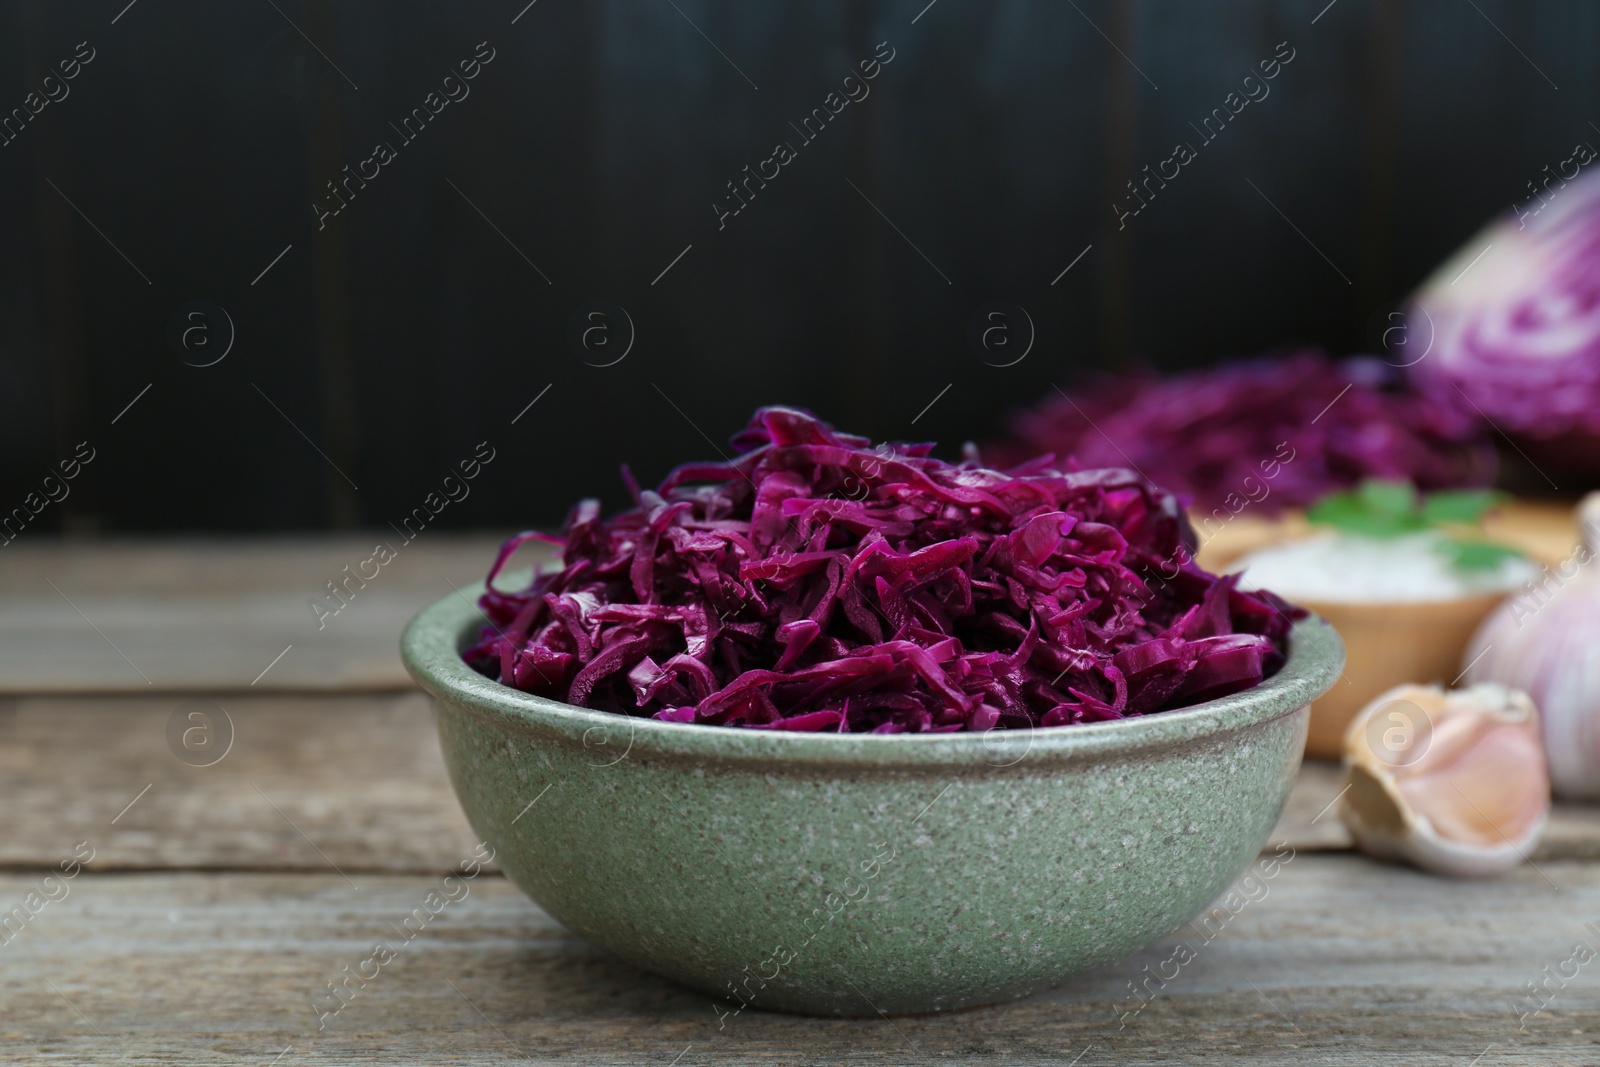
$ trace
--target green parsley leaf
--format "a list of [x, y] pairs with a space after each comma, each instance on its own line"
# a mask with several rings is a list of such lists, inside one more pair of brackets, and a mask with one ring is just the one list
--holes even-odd
[[1306, 517], [1315, 524], [1329, 526], [1347, 532], [1375, 538], [1392, 538], [1426, 529], [1428, 525], [1417, 508], [1414, 492], [1408, 483], [1368, 480], [1354, 490], [1335, 493], [1324, 497], [1308, 510]]
[[1492, 570], [1498, 568], [1505, 559], [1523, 558], [1523, 553], [1517, 549], [1487, 541], [1446, 538], [1439, 543], [1438, 549], [1449, 558], [1451, 563], [1460, 570]]
[[[1505, 499], [1505, 494], [1490, 490], [1450, 490], [1427, 494], [1422, 500], [1408, 481], [1368, 479], [1352, 490], [1328, 494], [1307, 510], [1307, 518], [1314, 524], [1332, 527], [1342, 532], [1380, 539], [1394, 538], [1418, 532], [1479, 523], [1485, 512]], [[1507, 558], [1523, 558], [1524, 554], [1516, 549], [1475, 538], [1443, 537], [1436, 548], [1459, 570], [1494, 570]]]
[[1415, 513], [1417, 509], [1417, 493], [1408, 481], [1369, 479], [1362, 482], [1356, 491], [1362, 504], [1373, 515], [1399, 519]]
[[1422, 515], [1431, 523], [1475, 523], [1481, 520], [1485, 513], [1506, 499], [1507, 495], [1493, 490], [1480, 489], [1476, 490], [1448, 490], [1428, 494], [1423, 502]]

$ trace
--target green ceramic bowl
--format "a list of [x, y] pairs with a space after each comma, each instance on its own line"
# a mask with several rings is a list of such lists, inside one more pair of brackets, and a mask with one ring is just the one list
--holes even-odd
[[1300, 762], [1310, 702], [1331, 686], [1343, 667], [1343, 647], [1334, 629], [1315, 619], [1297, 625], [1285, 669], [1255, 689], [1191, 708], [1125, 721], [1030, 731], [908, 736], [803, 734], [666, 723], [582, 709], [506, 688], [470, 670], [458, 657], [483, 623], [472, 603], [480, 587], [432, 604], [412, 621], [401, 640], [405, 665], [436, 702], [443, 757], [466, 814], [513, 882], [569, 929], [627, 960], [712, 995], [719, 1014], [751, 1008], [849, 1016], [951, 1010], [1023, 996], [1144, 946], [1199, 914], [1254, 860], [1274, 826]]

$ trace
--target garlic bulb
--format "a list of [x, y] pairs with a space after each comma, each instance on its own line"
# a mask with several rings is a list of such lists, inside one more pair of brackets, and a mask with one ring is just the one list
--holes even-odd
[[1482, 624], [1464, 652], [1467, 682], [1492, 681], [1526, 691], [1541, 711], [1550, 776], [1557, 795], [1575, 798], [1600, 798], [1600, 575], [1593, 563], [1600, 548], [1600, 493], [1590, 493], [1577, 509], [1584, 540], [1567, 558], [1551, 566], [1500, 605]]
[[1550, 787], [1539, 732], [1539, 713], [1526, 694], [1488, 683], [1448, 692], [1437, 686], [1403, 685], [1390, 690], [1367, 705], [1352, 722], [1343, 740], [1347, 787], [1341, 796], [1340, 816], [1360, 849], [1381, 858], [1402, 859], [1436, 873], [1461, 876], [1487, 875], [1508, 869], [1523, 861], [1542, 835], [1550, 807]]

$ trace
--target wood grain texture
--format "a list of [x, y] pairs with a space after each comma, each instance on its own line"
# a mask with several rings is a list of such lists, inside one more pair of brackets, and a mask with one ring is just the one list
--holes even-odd
[[[237, 868], [358, 874], [365, 871], [424, 872], [450, 870], [476, 843], [446, 778], [428, 702], [420, 693], [368, 697], [286, 696], [239, 698], [26, 698], [0, 704], [0, 807], [8, 815], [0, 834], [0, 865], [54, 865], [83, 840], [92, 842], [100, 869]], [[183, 728], [213, 728], [217, 753], [232, 721], [232, 747], [212, 766], [192, 766], [176, 757], [167, 736], [168, 720], [180, 707], [211, 716], [211, 727], [183, 720]]]
[[[393, 531], [337, 538], [218, 540], [109, 541], [92, 545], [19, 541], [9, 546], [0, 580], [0, 693], [68, 692], [406, 689], [411, 684], [398, 659], [399, 634], [408, 619], [426, 603], [483, 578], [501, 539], [486, 535], [460, 536], [425, 529], [409, 545]], [[324, 584], [376, 568], [377, 574], [364, 588], [352, 581], [347, 605], [331, 616], [319, 616], [307, 603], [317, 597], [330, 610], [338, 605]], [[397, 550], [389, 564], [363, 566], [380, 540]], [[518, 565], [544, 556], [531, 549], [518, 555]]]
[[[1301, 851], [1331, 851], [1346, 850], [1352, 847], [1350, 836], [1339, 820], [1337, 800], [1343, 791], [1343, 771], [1336, 762], [1322, 760], [1306, 760], [1272, 836], [1272, 841], [1287, 841]], [[1600, 860], [1600, 805], [1572, 802], [1557, 802], [1553, 807], [1543, 838], [1530, 857], [1536, 864], [1554, 860]]]
[[[84, 874], [0, 949], [0, 1040], [12, 1061], [198, 1064], [283, 1062], [670, 1064], [976, 1063], [1185, 1064], [1197, 1063], [1418, 1064], [1523, 1064], [1592, 1064], [1600, 1022], [1600, 976], [1582, 969], [1540, 1014], [1518, 1020], [1524, 985], [1568, 957], [1575, 942], [1597, 942], [1584, 920], [1600, 914], [1600, 869], [1557, 863], [1490, 882], [1452, 883], [1343, 857], [1298, 855], [1208, 940], [1188, 927], [1129, 959], [1074, 979], [1058, 990], [1013, 1003], [945, 1015], [864, 1021], [807, 1019], [748, 1010], [719, 1022], [731, 1006], [638, 971], [571, 936], [500, 877], [482, 876], [406, 944], [395, 928], [438, 884], [438, 878], [370, 875], [354, 890], [333, 874]], [[332, 1008], [326, 984], [369, 957], [380, 940], [397, 953], [320, 1031], [312, 997]], [[1136, 1014], [1130, 984], [1157, 970], [1181, 941], [1195, 954]], [[38, 879], [0, 876], [0, 903], [22, 899]], [[870, 998], [873, 977], [856, 977]]]
[[[56, 864], [81, 839], [94, 843], [97, 870], [145, 870], [169, 868], [414, 873], [450, 870], [476, 841], [451, 790], [438, 750], [431, 707], [420, 693], [337, 697], [325, 695], [114, 697], [30, 697], [0, 701], [0, 808], [8, 815], [0, 829], [0, 867], [41, 867]], [[1347, 850], [1351, 845], [1333, 804], [1343, 785], [1337, 764], [1307, 761], [1272, 837], [1302, 851]], [[1533, 860], [1600, 859], [1600, 807], [1559, 803]], [[234, 729], [233, 747], [212, 767], [190, 766], [176, 757], [167, 740], [167, 722], [180, 707], [212, 715], [221, 744], [224, 710]]]
[[[1337, 799], [1342, 793], [1344, 783], [1342, 768], [1333, 761], [1307, 760], [1304, 764], [1273, 835], [1273, 841], [1288, 841], [1300, 850], [1344, 850], [1352, 847], [1350, 836], [1339, 820]], [[1554, 804], [1542, 839], [1529, 858], [1538, 863], [1553, 860], [1600, 860], [1600, 805], [1559, 801]]]
[[1272, 841], [1286, 841], [1301, 850], [1344, 850], [1351, 848], [1351, 839], [1339, 821], [1336, 800], [1342, 788], [1342, 772], [1337, 764], [1321, 761], [1305, 761], [1272, 835]]
[[[0, 915], [27, 907], [48, 873], [87, 841], [96, 855], [65, 896], [0, 936], [0, 1054], [7, 1062], [294, 1063], [886, 1063], [1159, 1063], [1460, 1064], [1586, 1062], [1600, 1023], [1600, 987], [1586, 970], [1559, 991], [1546, 1012], [1518, 1020], [1525, 984], [1566, 959], [1600, 909], [1600, 869], [1567, 859], [1600, 857], [1597, 809], [1559, 806], [1535, 863], [1493, 882], [1451, 882], [1352, 856], [1332, 803], [1342, 786], [1335, 765], [1307, 763], [1272, 840], [1293, 845], [1297, 855], [1210, 941], [1193, 929], [1038, 998], [951, 1015], [862, 1022], [802, 1019], [750, 1010], [718, 1023], [727, 1006], [639, 971], [571, 936], [490, 868], [410, 942], [396, 929], [475, 845], [439, 760], [431, 710], [422, 694], [231, 691], [1, 696], [0, 712]], [[98, 599], [73, 599], [93, 618], [120, 602], [137, 605], [179, 643], [167, 659], [154, 658], [164, 686], [176, 691], [211, 659], [239, 667], [240, 602], [293, 605], [303, 577], [357, 544], [325, 541], [276, 547], [115, 545], [107, 552], [28, 549], [30, 565], [0, 574], [0, 632], [21, 633], [51, 580]], [[445, 577], [463, 584], [481, 571], [489, 544], [440, 540], [387, 577], [404, 609], [380, 624], [380, 600], [359, 598], [337, 619], [378, 658], [391, 653], [399, 624]], [[382, 939], [398, 956], [321, 1030], [311, 1002]], [[211, 767], [185, 764], [167, 735], [170, 718], [206, 713], [218, 745], [231, 722], [233, 743]], [[1142, 1010], [1130, 987], [1171, 958], [1180, 937], [1196, 955]], [[50, 675], [11, 649], [6, 665]], [[83, 657], [90, 632], [63, 638]], [[290, 670], [283, 676], [304, 689], [314, 682]], [[108, 670], [95, 685], [125, 688]]]

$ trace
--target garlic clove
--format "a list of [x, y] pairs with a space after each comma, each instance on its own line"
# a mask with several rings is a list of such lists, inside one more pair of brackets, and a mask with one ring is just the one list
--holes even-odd
[[1600, 491], [1585, 496], [1576, 513], [1584, 538], [1565, 559], [1545, 567], [1516, 594], [1508, 598], [1484, 620], [1463, 655], [1465, 677], [1469, 683], [1495, 681], [1527, 692], [1540, 709], [1550, 774], [1556, 792], [1565, 798], [1600, 799], [1600, 569], [1592, 565], [1600, 553]]
[[1379, 696], [1358, 713], [1343, 738], [1347, 788], [1341, 797], [1340, 816], [1360, 849], [1378, 857], [1404, 860], [1436, 873], [1463, 876], [1486, 875], [1506, 870], [1523, 861], [1541, 837], [1550, 809], [1550, 785], [1537, 710], [1527, 694], [1491, 682], [1448, 692], [1437, 686], [1402, 685]]

